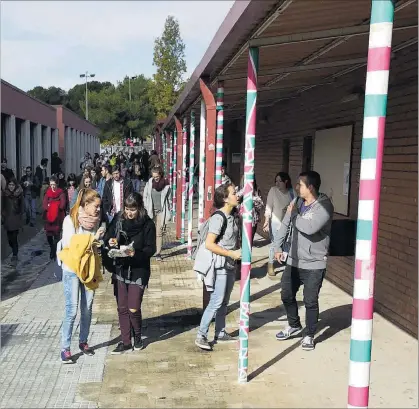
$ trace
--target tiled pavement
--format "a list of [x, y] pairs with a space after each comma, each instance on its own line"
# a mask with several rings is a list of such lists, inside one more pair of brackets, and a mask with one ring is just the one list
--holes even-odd
[[[185, 260], [185, 249], [178, 246], [169, 237], [165, 252], [167, 257], [161, 264], [153, 262], [151, 280], [143, 304], [145, 350], [119, 356], [110, 356], [110, 350], [117, 341], [119, 334], [115, 304], [109, 280], [105, 279], [95, 294], [94, 315], [90, 344], [97, 347], [95, 357], [80, 357], [75, 365], [62, 366], [58, 360], [60, 327], [63, 310], [62, 284], [53, 275], [54, 266], [50, 264], [41, 273], [24, 268], [3, 294], [7, 299], [1, 303], [0, 312], [3, 344], [0, 356], [2, 393], [0, 407], [232, 407], [346, 407], [351, 298], [326, 281], [321, 292], [321, 318], [316, 350], [309, 353], [302, 351], [297, 340], [278, 343], [273, 336], [285, 323], [279, 295], [280, 277], [268, 278], [265, 274], [267, 249], [259, 241], [254, 250], [251, 291], [252, 295], [249, 366], [250, 382], [244, 385], [237, 384], [238, 344], [217, 345], [211, 354], [198, 350], [193, 343], [200, 317], [202, 301], [202, 289], [196, 280], [189, 261]], [[371, 381], [371, 407], [417, 407], [417, 342], [376, 314], [374, 328], [374, 339]], [[239, 286], [236, 282], [229, 309], [228, 326], [231, 331], [238, 328]], [[9, 287], [14, 293], [9, 299]]]

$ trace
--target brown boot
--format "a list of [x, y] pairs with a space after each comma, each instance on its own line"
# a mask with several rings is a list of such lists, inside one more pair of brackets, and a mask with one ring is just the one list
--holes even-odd
[[268, 263], [268, 265], [267, 272], [269, 276], [275, 276], [274, 266], [273, 263]]

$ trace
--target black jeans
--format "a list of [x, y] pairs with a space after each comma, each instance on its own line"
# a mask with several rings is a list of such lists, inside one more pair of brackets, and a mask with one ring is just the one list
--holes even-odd
[[326, 269], [308, 270], [287, 265], [283, 273], [281, 284], [281, 296], [287, 315], [288, 322], [291, 327], [296, 328], [301, 326], [300, 318], [298, 314], [298, 307], [296, 299], [296, 295], [301, 284], [304, 284], [303, 297], [306, 310], [306, 335], [314, 337], [316, 330], [319, 314], [319, 305], [318, 300], [319, 294], [325, 274]]
[[13, 256], [17, 256], [18, 254], [18, 230], [15, 230], [11, 231], [7, 231], [8, 242], [10, 247], [12, 248], [12, 254]]

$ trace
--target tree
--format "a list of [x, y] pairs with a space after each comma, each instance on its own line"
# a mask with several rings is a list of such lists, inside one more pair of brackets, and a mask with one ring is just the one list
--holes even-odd
[[[85, 108], [81, 109], [80, 104], [81, 102], [85, 103], [85, 93], [86, 89], [85, 84], [77, 84], [72, 88], [68, 91], [68, 95], [66, 107], [81, 116], [82, 116]], [[113, 86], [110, 82], [89, 81], [88, 86], [89, 94], [92, 92], [98, 92], [105, 88]]]
[[150, 90], [150, 97], [155, 109], [157, 118], [165, 118], [168, 114], [175, 103], [183, 82], [183, 76], [186, 72], [185, 49], [185, 45], [181, 37], [179, 25], [178, 21], [172, 16], [168, 16], [165, 22], [164, 30], [161, 37], [159, 37], [155, 40], [153, 60], [153, 65], [157, 68], [156, 72], [153, 76], [153, 84]]
[[[112, 85], [97, 92], [91, 92], [89, 95], [89, 119], [101, 129], [100, 136], [102, 141], [117, 140], [128, 137], [131, 129], [132, 138], [142, 138], [146, 136], [155, 122], [155, 117], [154, 110], [149, 97], [151, 80], [141, 75], [131, 80], [131, 102], [129, 99], [129, 85], [128, 78], [126, 78], [115, 86]], [[80, 101], [80, 110], [85, 111], [84, 101]]]
[[44, 88], [40, 86], [38, 86], [26, 92], [33, 97], [38, 99], [48, 104], [53, 105], [62, 105], [66, 104], [67, 99], [67, 95], [65, 91], [58, 87], [53, 86], [48, 88]]

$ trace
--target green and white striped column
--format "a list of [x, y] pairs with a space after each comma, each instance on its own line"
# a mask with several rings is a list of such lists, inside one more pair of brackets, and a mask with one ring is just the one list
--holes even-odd
[[394, 12], [394, 3], [390, 0], [372, 0], [367, 70], [365, 94], [364, 119], [362, 142], [359, 196], [355, 262], [353, 303], [351, 333], [348, 398], [348, 408], [368, 408], [369, 394], [372, 337], [373, 317], [374, 289], [377, 249], [380, 195], [387, 101], [392, 36]]

